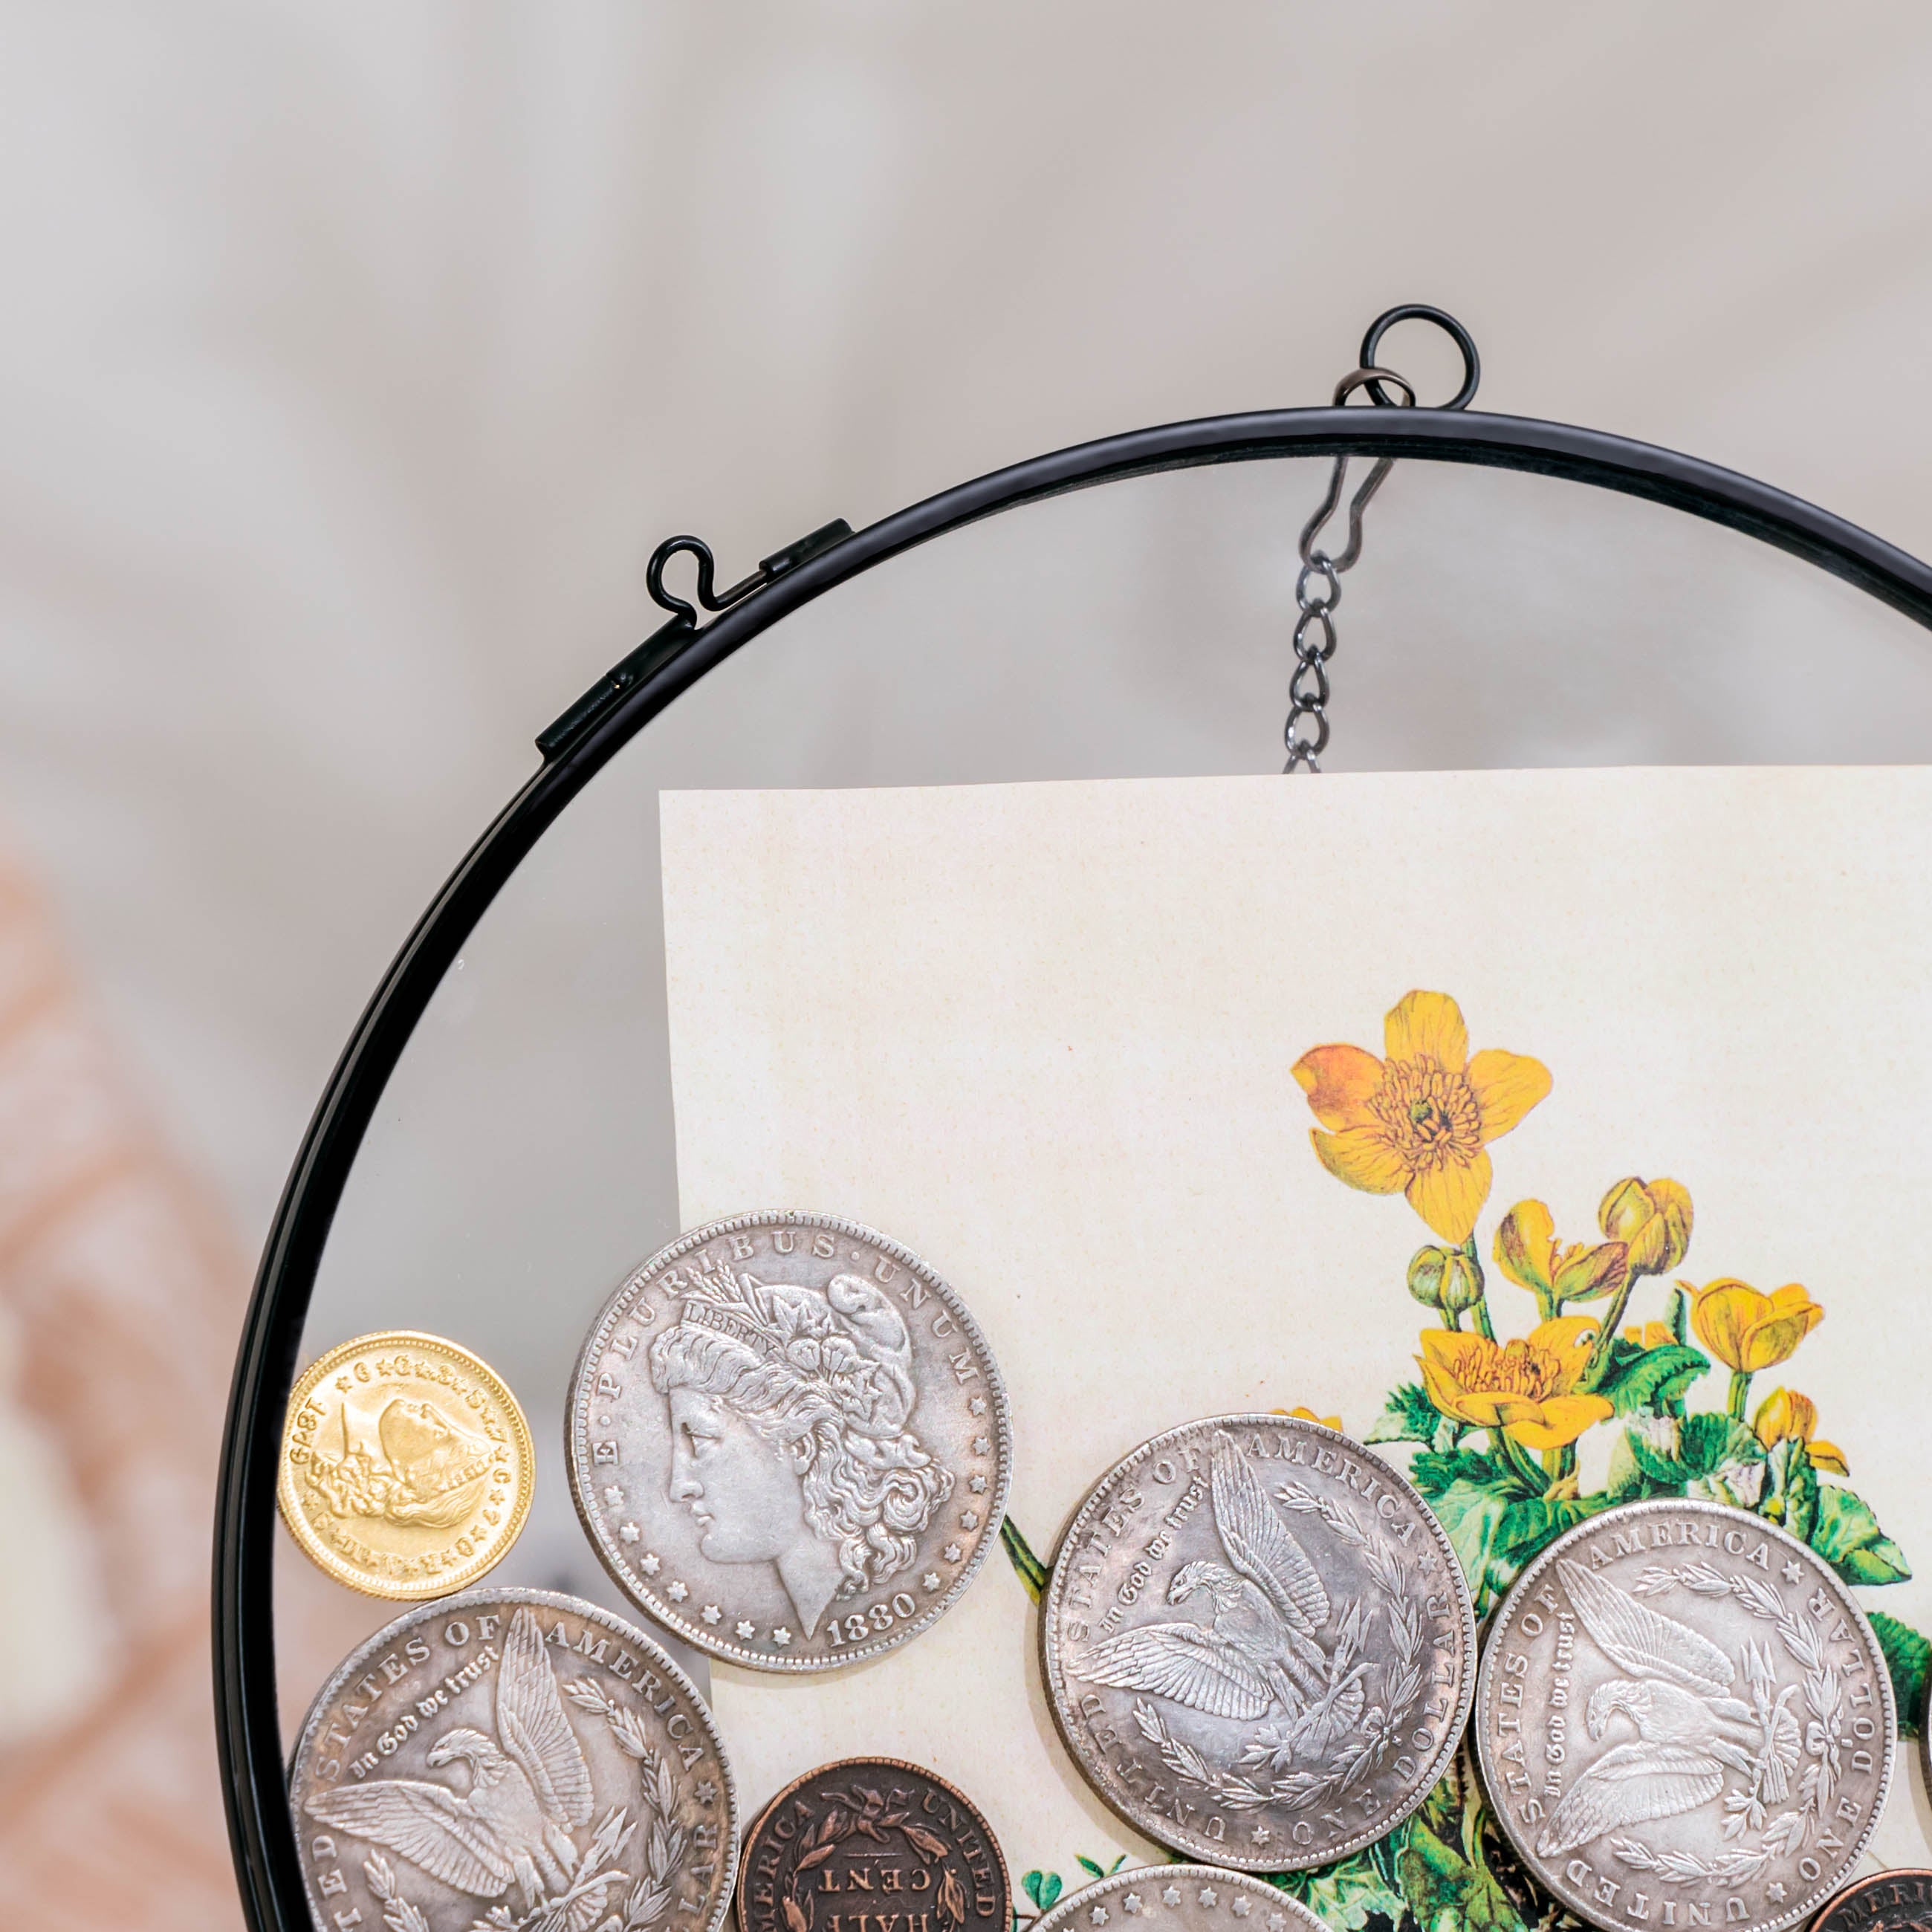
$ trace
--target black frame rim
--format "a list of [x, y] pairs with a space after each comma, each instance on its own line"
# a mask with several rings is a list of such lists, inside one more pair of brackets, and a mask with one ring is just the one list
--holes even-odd
[[312, 1289], [332, 1222], [368, 1125], [418, 1018], [476, 923], [511, 874], [573, 798], [630, 739], [716, 664], [786, 615], [873, 566], [983, 518], [1068, 491], [1160, 471], [1229, 462], [1360, 453], [1505, 468], [1590, 484], [1649, 500], [1739, 531], [1813, 564], [1932, 629], [1932, 567], [1846, 520], [1756, 480], [1672, 451], [1571, 425], [1466, 411], [1333, 408], [1258, 412], [1168, 424], [1078, 445], [989, 473], [890, 516], [816, 554], [699, 628], [671, 638], [646, 670], [547, 759], [463, 858], [405, 941], [357, 1023], [308, 1125], [271, 1226], [242, 1329], [226, 1418], [217, 1490], [212, 1606], [217, 1741], [231, 1842], [245, 1916], [254, 1932], [311, 1932], [286, 1794], [277, 1700], [272, 1592], [278, 1438]]

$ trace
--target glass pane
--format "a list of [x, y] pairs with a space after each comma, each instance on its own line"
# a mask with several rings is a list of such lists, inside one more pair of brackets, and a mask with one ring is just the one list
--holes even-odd
[[[678, 1231], [658, 872], [657, 796], [663, 788], [906, 785], [1014, 779], [1278, 771], [1299, 528], [1327, 482], [1327, 461], [1282, 460], [1182, 472], [1102, 487], [990, 519], [902, 556], [794, 614], [728, 662], [635, 738], [562, 815], [488, 911], [409, 1045], [368, 1137], [334, 1224], [302, 1351], [304, 1360], [354, 1333], [383, 1326], [426, 1328], [471, 1346], [510, 1380], [530, 1413], [544, 1468], [536, 1510], [498, 1579], [566, 1588], [622, 1607], [577, 1525], [562, 1469], [562, 1393], [592, 1316], [622, 1276]], [[1917, 761], [1919, 721], [1932, 716], [1932, 638], [1868, 596], [1736, 532], [1600, 490], [1510, 472], [1410, 460], [1384, 487], [1339, 608], [1330, 770], [1641, 764]], [[315, 1682], [285, 1675], [285, 1725], [297, 1723]], [[340, 1634], [384, 1621], [384, 1606], [345, 1601]]]

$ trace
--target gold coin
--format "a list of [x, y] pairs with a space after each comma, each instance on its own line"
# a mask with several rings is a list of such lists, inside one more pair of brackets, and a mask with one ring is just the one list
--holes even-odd
[[377, 1598], [410, 1600], [440, 1596], [472, 1584], [506, 1554], [524, 1525], [533, 1490], [536, 1457], [526, 1421], [510, 1390], [482, 1360], [448, 1340], [413, 1331], [386, 1331], [358, 1336], [330, 1351], [301, 1375], [291, 1394], [282, 1440], [277, 1493], [284, 1522], [306, 1554], [337, 1581]]

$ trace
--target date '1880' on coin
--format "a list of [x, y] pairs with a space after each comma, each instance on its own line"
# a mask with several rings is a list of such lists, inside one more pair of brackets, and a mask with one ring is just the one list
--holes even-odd
[[1346, 1438], [1318, 1424], [1272, 1414], [1236, 1414], [1188, 1424], [1144, 1443], [1100, 1480], [1062, 1540], [1043, 1610], [1042, 1642], [1049, 1700], [1066, 1744], [1097, 1792], [1130, 1822], [1160, 1842], [1215, 1864], [1260, 1870], [1299, 1870], [1331, 1862], [1388, 1833], [1419, 1804], [1456, 1750], [1474, 1691], [1474, 1627], [1468, 1594], [1454, 1552], [1425, 1502], [1402, 1476]]
[[958, 1599], [997, 1540], [1012, 1462], [1006, 1391], [984, 1336], [953, 1291], [910, 1250], [860, 1225], [824, 1215], [776, 1213], [736, 1216], [690, 1231], [642, 1267], [607, 1304], [582, 1351], [573, 1381], [566, 1434], [572, 1494], [606, 1568], [635, 1601], [687, 1641], [722, 1659], [779, 1672], [818, 1671], [860, 1661], [916, 1636]]
[[1629, 1504], [1583, 1522], [1551, 1544], [1526, 1568], [1496, 1615], [1479, 1672], [1475, 1726], [1481, 1773], [1501, 1823], [1530, 1873], [1563, 1906], [1598, 1927], [1778, 1932], [1814, 1912], [1853, 1870], [1883, 1808], [1893, 1754], [1893, 1709], [1888, 1668], [1870, 1628], [1834, 1572], [1810, 1549], [1758, 1517], [1709, 1502], [1658, 1500]]

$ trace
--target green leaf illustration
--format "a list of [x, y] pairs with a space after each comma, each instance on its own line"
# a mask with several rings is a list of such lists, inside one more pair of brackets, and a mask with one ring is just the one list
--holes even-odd
[[1036, 1604], [1040, 1602], [1050, 1578], [1050, 1568], [1040, 1562], [1018, 1528], [1009, 1517], [1002, 1520], [1000, 1532], [1000, 1542], [1024, 1588]]
[[1634, 1443], [1628, 1431], [1620, 1432], [1611, 1449], [1607, 1472], [1606, 1495], [1610, 1503], [1618, 1503], [1647, 1498], [1658, 1495], [1677, 1492], [1680, 1485], [1657, 1478], [1639, 1462], [1638, 1450], [1642, 1445]]
[[1626, 1437], [1633, 1464], [1648, 1480], [1664, 1489], [1680, 1492], [1685, 1486], [1712, 1475], [1725, 1462], [1748, 1463], [1763, 1461], [1765, 1453], [1754, 1432], [1720, 1412], [1686, 1415], [1678, 1426], [1675, 1453], [1632, 1427]]
[[1051, 1909], [1064, 1890], [1062, 1879], [1057, 1873], [1048, 1873], [1036, 1870], [1024, 1874], [1022, 1880], [1022, 1889], [1036, 1909], [1042, 1912]]
[[1593, 1497], [1588, 1500], [1538, 1498], [1510, 1502], [1497, 1523], [1492, 1542], [1494, 1558], [1519, 1570], [1545, 1546], [1601, 1506], [1604, 1498]]
[[1817, 1518], [1809, 1538], [1810, 1546], [1826, 1558], [1845, 1580], [1856, 1584], [1882, 1585], [1909, 1580], [1912, 1573], [1902, 1551], [1885, 1535], [1870, 1508], [1852, 1491], [1834, 1485], [1820, 1484]]
[[1412, 1821], [1407, 1844], [1396, 1861], [1400, 1888], [1419, 1928], [1436, 1928], [1445, 1912], [1458, 1932], [1520, 1932], [1522, 1922], [1504, 1892], [1486, 1870], [1470, 1862], [1419, 1820]]
[[1497, 1490], [1458, 1478], [1431, 1501], [1431, 1507], [1454, 1548], [1472, 1592], [1480, 1598], [1491, 1568], [1497, 1532], [1514, 1498]]
[[1768, 1460], [1768, 1480], [1759, 1512], [1768, 1520], [1780, 1523], [1800, 1540], [1809, 1541], [1816, 1524], [1820, 1488], [1804, 1442], [1797, 1438], [1789, 1438], [1775, 1444]]
[[1333, 1932], [1362, 1932], [1371, 1918], [1381, 1916], [1394, 1925], [1402, 1922], [1405, 1901], [1382, 1871], [1371, 1849], [1332, 1865], [1302, 1873], [1269, 1876], [1270, 1882], [1314, 1912]]
[[1902, 1738], [1918, 1735], [1925, 1706], [1928, 1672], [1932, 1667], [1932, 1642], [1912, 1627], [1882, 1611], [1867, 1612], [1885, 1657], [1893, 1684], [1898, 1731]]
[[1753, 1433], [1720, 1412], [1695, 1414], [1684, 1418], [1679, 1457], [1693, 1478], [1708, 1476], [1727, 1460], [1762, 1460], [1764, 1451]]
[[1094, 1878], [1102, 1878], [1111, 1876], [1119, 1870], [1126, 1862], [1126, 1853], [1118, 1856], [1112, 1864], [1103, 1868], [1100, 1864], [1084, 1855], [1076, 1855], [1078, 1863]]
[[1391, 1391], [1387, 1407], [1364, 1438], [1366, 1444], [1409, 1442], [1431, 1446], [1444, 1420], [1419, 1384], [1402, 1384]]
[[[1710, 1369], [1710, 1359], [1697, 1349], [1675, 1343], [1640, 1351], [1620, 1342], [1613, 1347], [1612, 1370], [1599, 1384], [1598, 1392], [1610, 1400], [1618, 1414], [1664, 1412], [1669, 1405], [1681, 1400], [1690, 1384]], [[1629, 1349], [1619, 1361], [1617, 1352]]]
[[1419, 1450], [1412, 1457], [1410, 1478], [1425, 1498], [1435, 1498], [1458, 1480], [1481, 1487], [1505, 1487], [1520, 1491], [1520, 1485], [1514, 1473], [1492, 1456], [1468, 1449], [1460, 1448], [1442, 1452]]

